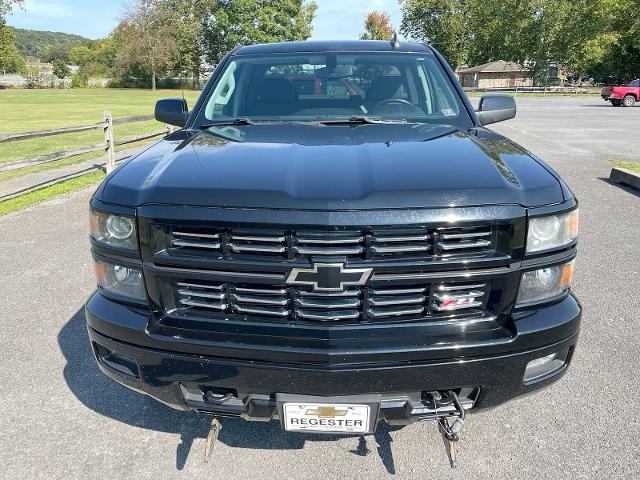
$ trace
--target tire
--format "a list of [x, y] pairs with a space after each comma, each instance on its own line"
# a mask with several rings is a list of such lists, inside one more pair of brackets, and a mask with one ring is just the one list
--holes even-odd
[[625, 107], [632, 107], [635, 103], [635, 97], [632, 95], [627, 95], [623, 98], [622, 103], [622, 105]]
[[611, 104], [615, 107], [620, 107], [622, 104], [621, 100], [610, 100]]

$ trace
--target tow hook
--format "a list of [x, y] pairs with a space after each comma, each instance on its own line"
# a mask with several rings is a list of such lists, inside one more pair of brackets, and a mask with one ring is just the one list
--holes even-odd
[[454, 415], [455, 419], [451, 421], [449, 416], [438, 416], [438, 426], [444, 442], [446, 451], [451, 468], [457, 468], [457, 449], [455, 444], [460, 440], [460, 434], [464, 425], [465, 411], [458, 398], [455, 392], [451, 391], [446, 391], [446, 400], [439, 391], [429, 392], [433, 400], [437, 413], [438, 403], [440, 405], [453, 403], [456, 409], [456, 413]]
[[212, 419], [210, 430], [208, 434], [205, 448], [204, 459], [204, 463], [209, 463], [211, 457], [216, 443], [218, 438], [219, 433], [222, 428], [221, 422], [217, 416]]

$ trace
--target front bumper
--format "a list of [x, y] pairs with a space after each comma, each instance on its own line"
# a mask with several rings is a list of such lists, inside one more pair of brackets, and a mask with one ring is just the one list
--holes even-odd
[[[356, 364], [323, 363], [314, 365], [241, 359], [232, 357], [195, 354], [193, 344], [169, 343], [146, 333], [146, 319], [143, 311], [111, 302], [98, 293], [87, 302], [86, 317], [90, 341], [99, 366], [106, 375], [129, 388], [148, 395], [176, 409], [201, 411], [222, 416], [236, 416], [251, 420], [267, 421], [278, 417], [276, 395], [281, 394], [312, 395], [326, 397], [355, 396], [376, 396], [380, 406], [379, 419], [392, 424], [405, 424], [430, 417], [430, 413], [423, 400], [424, 392], [435, 390], [456, 390], [466, 403], [465, 408], [483, 408], [496, 406], [514, 397], [537, 390], [560, 378], [568, 367], [577, 341], [581, 314], [580, 306], [572, 296], [550, 306], [516, 315], [513, 320], [518, 329], [513, 342], [497, 350], [487, 346], [485, 355], [475, 347], [468, 356], [464, 347], [458, 348], [458, 355], [452, 355], [434, 343], [434, 351], [422, 361], [369, 362]], [[522, 382], [527, 362], [556, 352], [561, 352], [567, 359], [563, 367], [534, 382]], [[131, 341], [143, 335], [149, 340], [143, 345]], [[222, 402], [216, 401], [216, 396], [229, 398]]]

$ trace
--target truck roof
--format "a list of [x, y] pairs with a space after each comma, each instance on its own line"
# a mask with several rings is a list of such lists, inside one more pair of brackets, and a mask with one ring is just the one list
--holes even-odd
[[402, 52], [431, 53], [430, 48], [423, 44], [404, 42], [400, 42], [399, 48], [394, 49], [390, 41], [370, 40], [345, 40], [343, 41], [303, 41], [259, 44], [240, 47], [234, 54], [237, 55], [245, 55], [283, 53], [307, 53], [337, 51], [372, 52], [388, 52], [395, 51]]

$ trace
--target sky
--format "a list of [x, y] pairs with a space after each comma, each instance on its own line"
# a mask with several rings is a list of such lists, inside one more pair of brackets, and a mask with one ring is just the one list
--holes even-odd
[[[128, 4], [128, 0], [26, 0], [24, 10], [15, 10], [10, 16], [7, 23], [16, 27], [78, 34], [93, 39], [106, 36], [114, 27], [124, 12]], [[316, 0], [318, 9], [314, 23], [313, 39], [323, 40], [334, 39], [357, 39], [363, 30], [363, 23], [367, 12], [374, 10], [385, 11], [390, 14], [394, 27], [399, 28], [401, 16], [398, 0]]]

